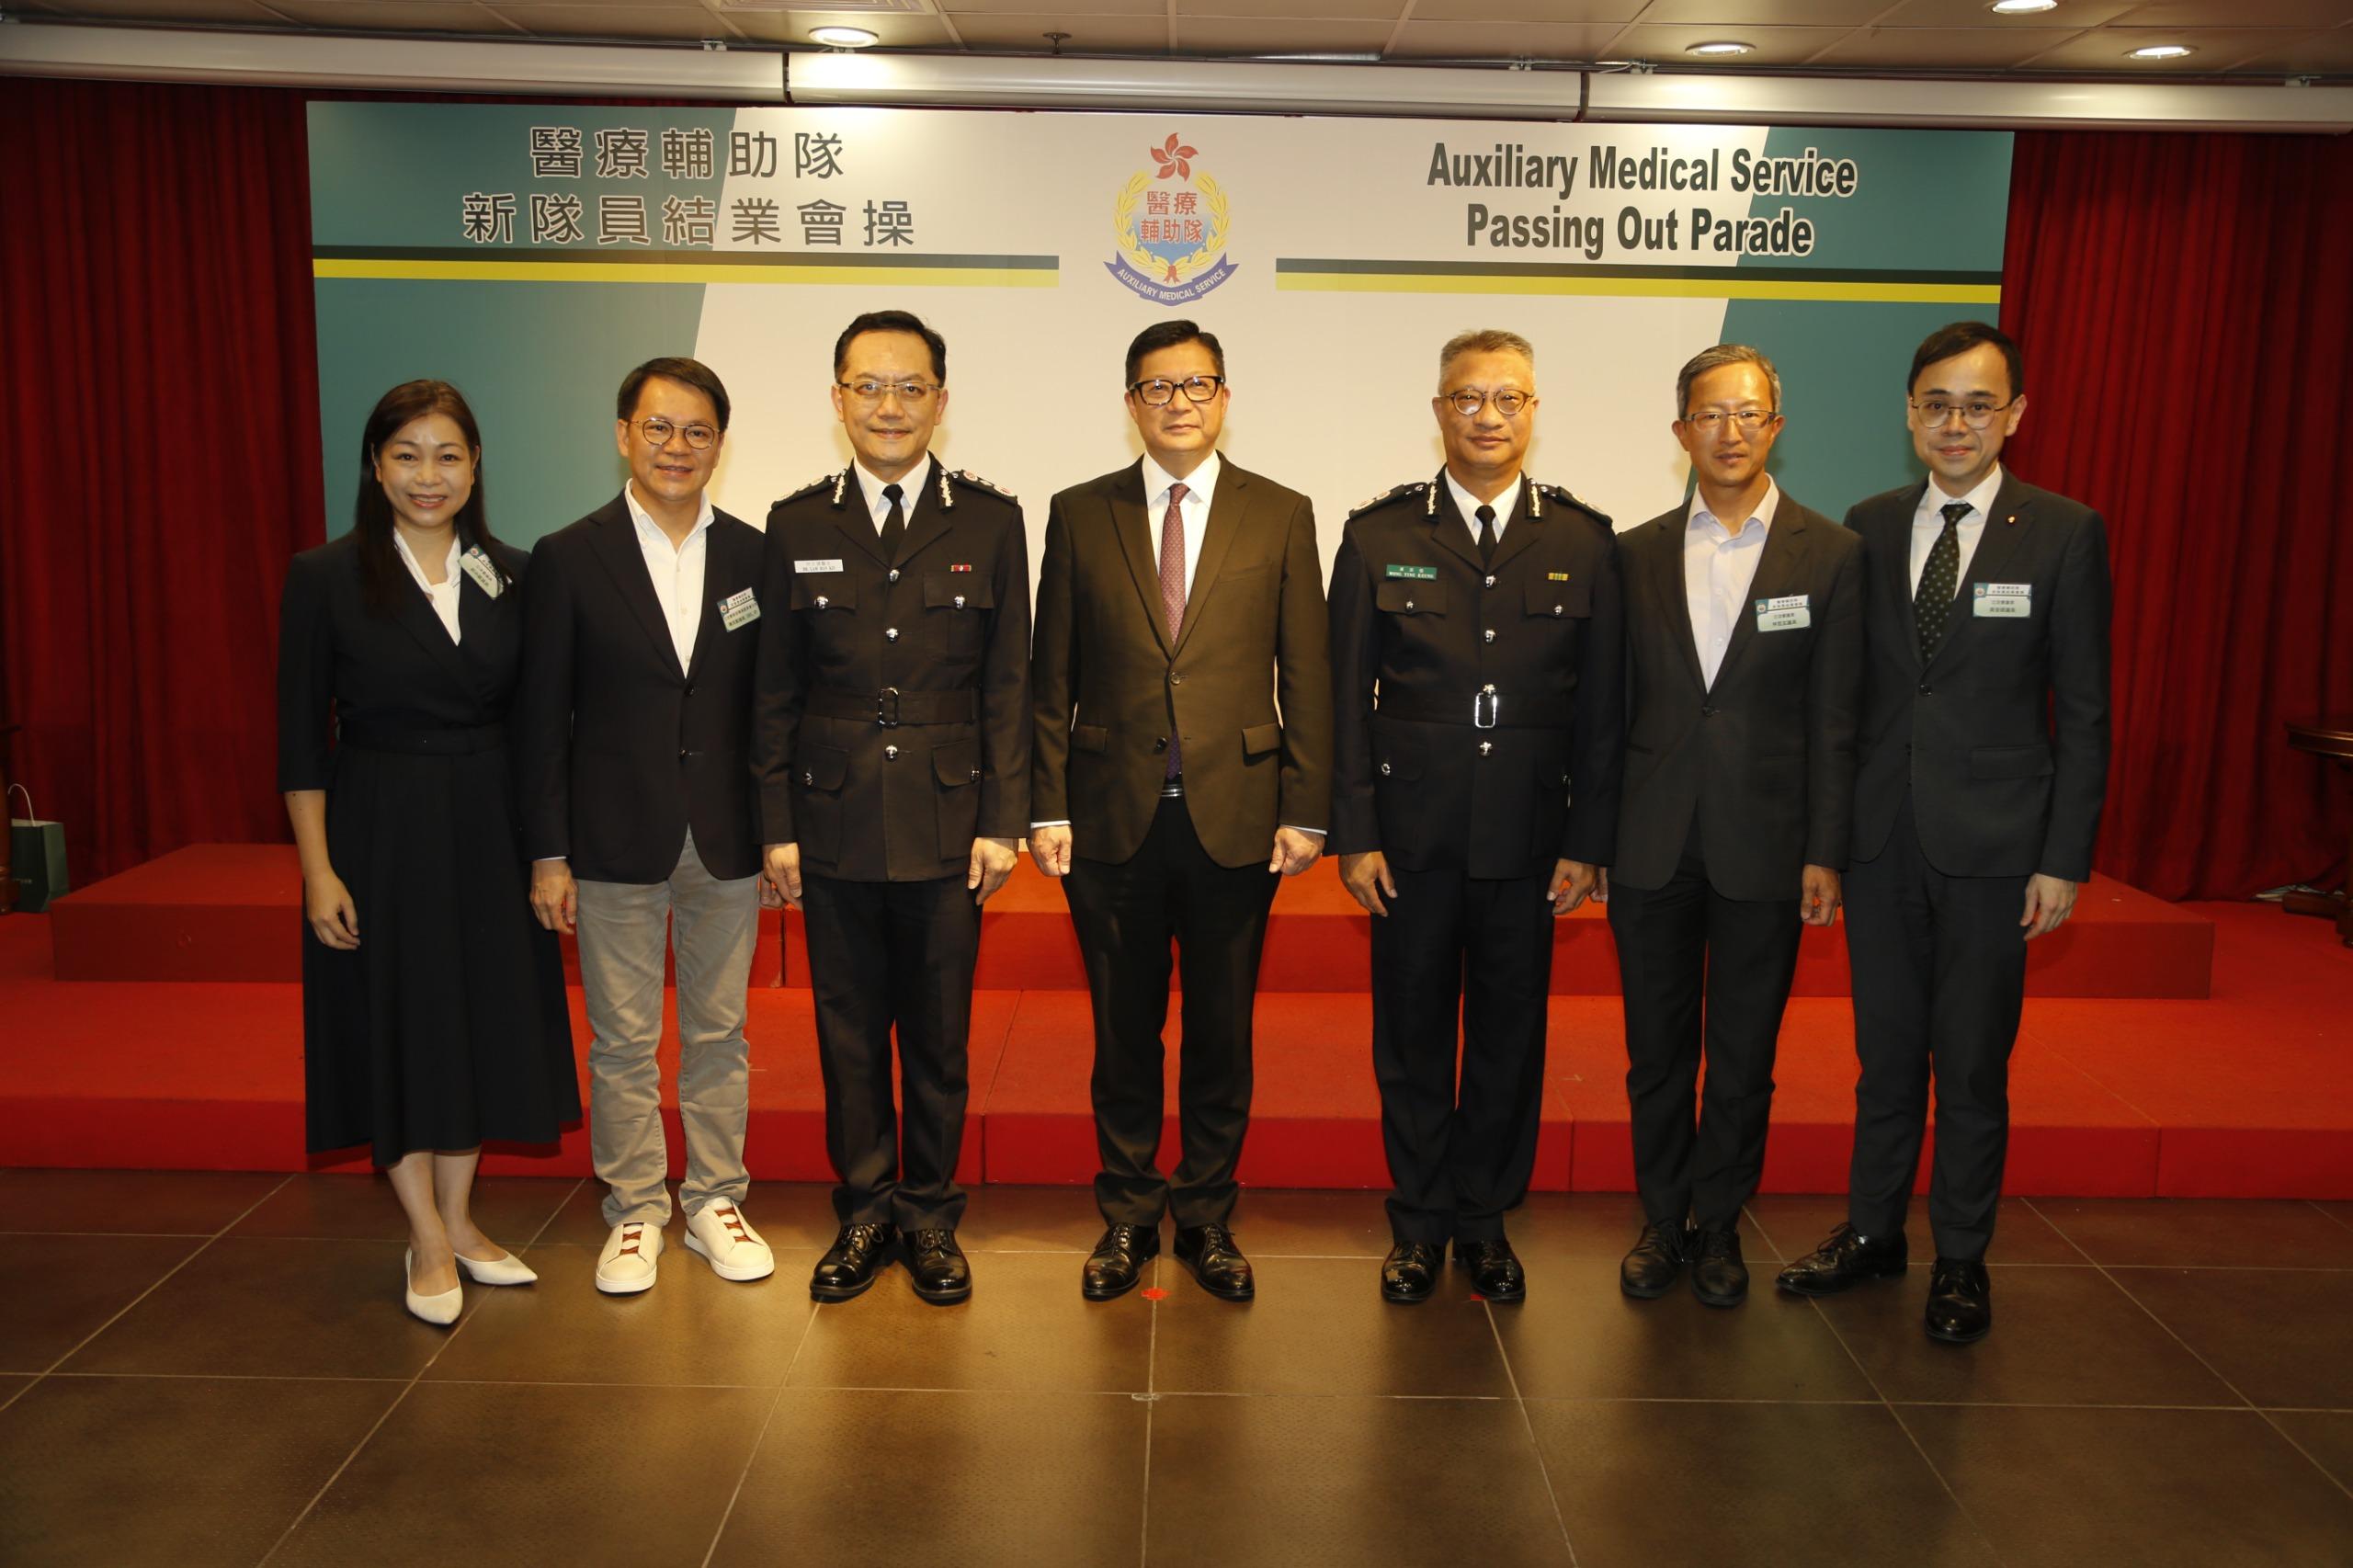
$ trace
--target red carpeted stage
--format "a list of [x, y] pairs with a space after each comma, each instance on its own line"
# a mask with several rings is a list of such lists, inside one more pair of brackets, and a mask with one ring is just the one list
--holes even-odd
[[[2069, 926], [2034, 949], [2026, 1023], [2014, 1066], [2009, 1190], [2028, 1195], [2353, 1198], [2353, 958], [2327, 925], [2260, 905], [2167, 903], [2096, 878]], [[364, 1168], [307, 1159], [302, 1149], [298, 877], [289, 846], [200, 845], [69, 895], [47, 915], [0, 919], [0, 1017], [10, 1071], [0, 1089], [0, 1165], [252, 1169]], [[1386, 1185], [1369, 1058], [1368, 923], [1324, 865], [1282, 888], [1274, 909], [1258, 1011], [1258, 1085], [1243, 1177], [1261, 1186], [1372, 1187]], [[972, 1030], [971, 1123], [961, 1173], [967, 1182], [1083, 1183], [1094, 1170], [1087, 999], [1061, 893], [1024, 864], [986, 916]], [[1560, 923], [1539, 1189], [1624, 1190], [1631, 1181], [1615, 964], [1607, 921], [1585, 911]], [[1854, 1074], [1844, 944], [1836, 932], [1809, 931], [1781, 1045], [1766, 1189], [1814, 1193], [1843, 1188]], [[752, 994], [753, 1108], [747, 1153], [755, 1175], [768, 1179], [826, 1180], [819, 1076], [796, 918], [765, 917]], [[585, 1134], [575, 1131], [558, 1150], [494, 1150], [486, 1171], [585, 1174]], [[1171, 1016], [1172, 1108], [1177, 1030]]]

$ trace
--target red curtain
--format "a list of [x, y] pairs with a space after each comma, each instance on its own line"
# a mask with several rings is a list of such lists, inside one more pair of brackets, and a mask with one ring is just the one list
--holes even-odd
[[2347, 789], [2323, 762], [2287, 745], [2286, 721], [2353, 710], [2353, 514], [2346, 510], [2347, 369], [2353, 358], [2353, 138], [2090, 133], [2020, 134], [2016, 146], [2001, 310], [2025, 351], [2029, 411], [2012, 449], [2021, 477], [2097, 506], [2108, 517], [2116, 582], [2114, 759], [2097, 863], [2103, 871], [2165, 897], [2230, 897], [2320, 875], [2347, 854]]
[[270, 90], [9, 80], [0, 97], [0, 645], [15, 769], [42, 815], [66, 824], [71, 874], [77, 886], [190, 842], [286, 837], [275, 774], [272, 693], [278, 589], [289, 555], [324, 538], [302, 96]]

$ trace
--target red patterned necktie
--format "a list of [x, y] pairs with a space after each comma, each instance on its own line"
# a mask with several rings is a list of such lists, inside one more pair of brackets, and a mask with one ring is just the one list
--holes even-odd
[[[1181, 628], [1187, 594], [1184, 528], [1181, 503], [1188, 488], [1181, 483], [1172, 485], [1160, 535], [1158, 570], [1165, 625], [1173, 649]], [[1174, 780], [1180, 772], [1179, 746], [1176, 735], [1171, 733], [1164, 778]]]

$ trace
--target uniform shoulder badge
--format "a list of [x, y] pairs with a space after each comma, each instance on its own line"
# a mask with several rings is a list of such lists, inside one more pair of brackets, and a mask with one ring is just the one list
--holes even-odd
[[1415, 481], [1401, 484], [1367, 500], [1351, 509], [1349, 517], [1358, 515], [1404, 498], [1418, 495], [1429, 488], [1429, 481]]
[[949, 475], [955, 482], [967, 487], [989, 493], [1018, 505], [1017, 497], [998, 484], [967, 470], [949, 471]]
[[1614, 526], [1612, 518], [1578, 496], [1565, 486], [1548, 483], [1539, 483], [1536, 487], [1540, 494], [1556, 502], [1567, 504], [1583, 511], [1608, 530]]
[[803, 498], [833, 484], [837, 476], [828, 473], [798, 487], [777, 500], [772, 506], [782, 506]]

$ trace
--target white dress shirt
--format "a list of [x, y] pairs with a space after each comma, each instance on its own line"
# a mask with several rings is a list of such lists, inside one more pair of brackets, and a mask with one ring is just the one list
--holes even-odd
[[907, 524], [916, 499], [929, 477], [934, 460], [926, 452], [916, 467], [898, 481], [884, 481], [872, 474], [860, 463], [853, 462], [856, 477], [869, 509], [870, 519], [879, 536], [889, 505], [883, 492], [887, 484], [895, 483], [901, 487], [901, 517], [903, 525]]
[[419, 588], [423, 590], [453, 643], [461, 643], [459, 603], [461, 579], [458, 537], [453, 527], [449, 535], [442, 584], [429, 582], [424, 568], [397, 528], [392, 531], [396, 551]]
[[682, 546], [676, 546], [633, 494], [633, 483], [625, 483], [624, 497], [635, 525], [637, 539], [682, 672], [689, 665], [703, 611], [708, 533], [714, 519], [714, 507], [705, 493], [697, 522]]
[[[1183, 482], [1188, 492], [1179, 505], [1183, 526], [1184, 567], [1187, 597], [1189, 600], [1215, 487], [1222, 467], [1221, 456], [1213, 451]], [[1157, 559], [1162, 528], [1168, 506], [1170, 489], [1179, 482], [1169, 474], [1147, 453], [1142, 460], [1150, 544], [1154, 559]]]
[[1689, 617], [1705, 685], [1712, 688], [1732, 636], [1746, 608], [1749, 592], [1779, 502], [1778, 486], [1770, 478], [1756, 510], [1733, 531], [1710, 511], [1697, 492], [1690, 502], [1683, 554], [1684, 574]]
[[1496, 513], [1494, 525], [1496, 540], [1500, 544], [1507, 523], [1515, 509], [1524, 476], [1515, 476], [1512, 484], [1492, 502], [1483, 502], [1461, 485], [1448, 469], [1444, 472], [1446, 485], [1469, 531], [1475, 549], [1479, 532], [1476, 510], [1482, 505], [1491, 505]]
[[1915, 596], [1935, 542], [1946, 525], [1941, 507], [1956, 500], [1967, 502], [1972, 510], [1957, 525], [1959, 554], [1956, 582], [1966, 582], [1968, 569], [2004, 476], [1997, 463], [1982, 483], [1964, 496], [1949, 496], [1932, 481], [1926, 487], [1914, 518], [1910, 551], [1910, 581]]

